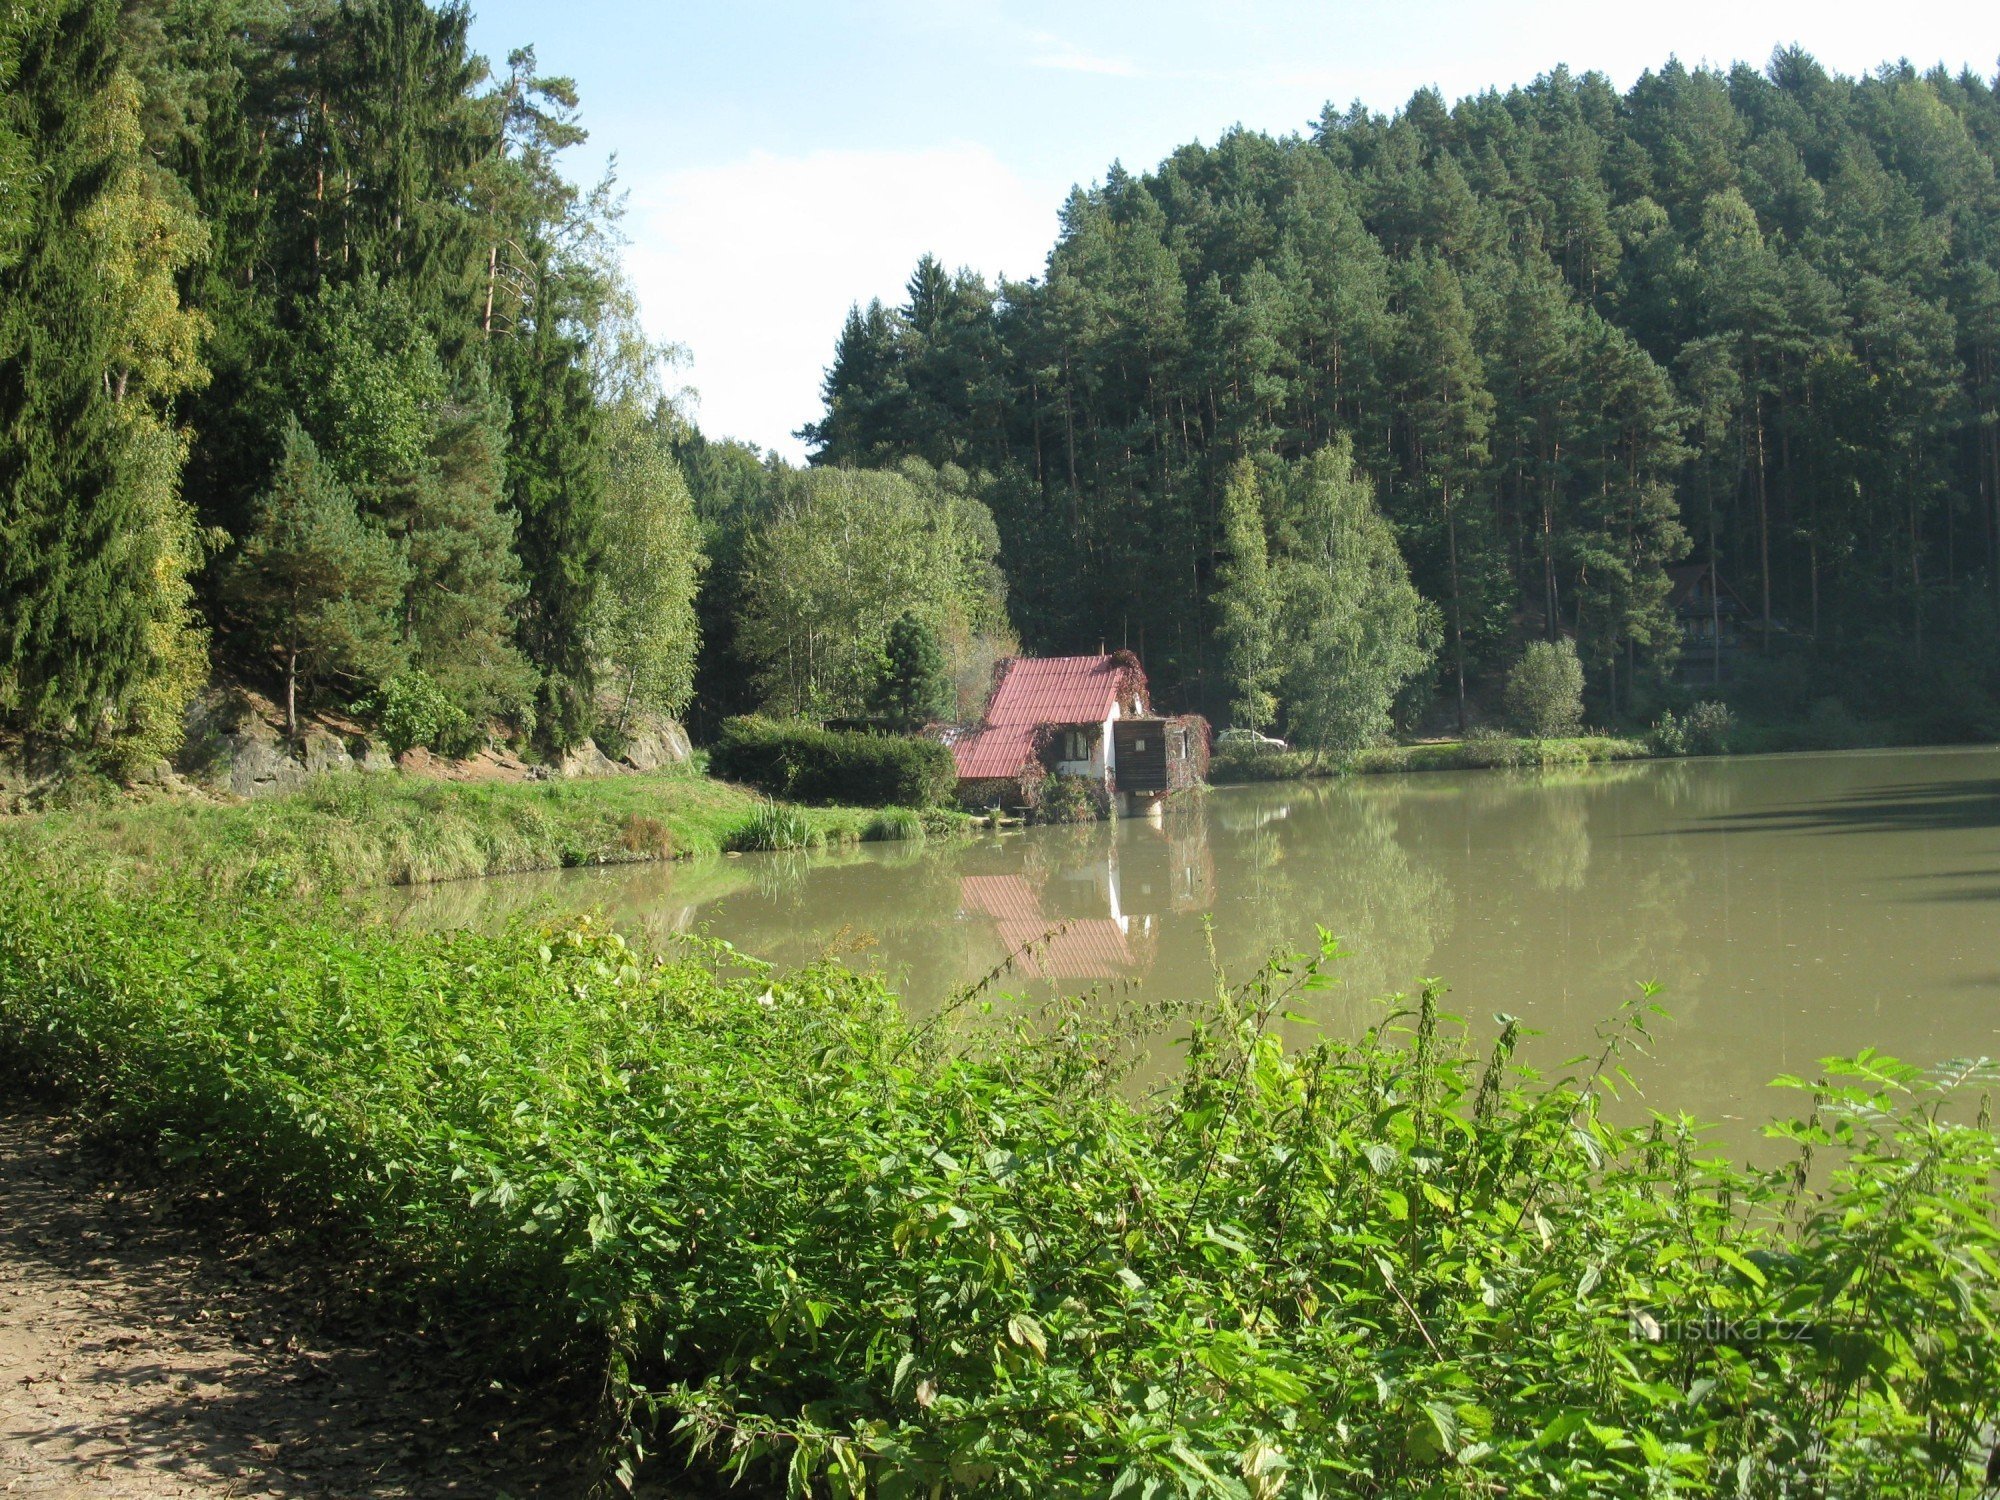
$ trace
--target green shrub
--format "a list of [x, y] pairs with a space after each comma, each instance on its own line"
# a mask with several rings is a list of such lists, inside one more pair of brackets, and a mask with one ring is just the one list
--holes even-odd
[[1212, 751], [1207, 778], [1214, 785], [1290, 780], [1328, 773], [1332, 764], [1309, 752], [1252, 745], [1219, 745]]
[[1117, 1086], [1116, 1047], [1073, 1006], [1045, 1033], [962, 1052], [908, 1023], [878, 980], [827, 964], [779, 977], [719, 948], [648, 958], [586, 923], [540, 933], [412, 935], [278, 902], [116, 898], [77, 879], [0, 866], [0, 1078], [65, 1094], [103, 1121], [250, 1188], [295, 1223], [343, 1226], [458, 1308], [483, 1307], [526, 1354], [592, 1363], [631, 1449], [668, 1428], [759, 1488], [837, 1495], [1106, 1496], [1785, 1495], [1905, 1500], [1980, 1492], [2000, 1367], [2000, 1144], [1952, 1091], [1994, 1082], [1969, 1064], [1936, 1083], [1879, 1055], [1829, 1063], [1796, 1119], [1773, 1128], [1792, 1165], [1754, 1173], [1707, 1154], [1691, 1121], [1602, 1108], [1617, 1035], [1596, 1064], [1549, 1078], [1513, 1065], [1514, 1028], [1482, 1059], [1428, 998], [1352, 1037], [1288, 1052], [1272, 1027], [1297, 994], [1329, 984], [1328, 958], [1276, 963], [1197, 1017], [1178, 1072], [1139, 1099]]
[[1684, 717], [1677, 717], [1670, 709], [1664, 711], [1652, 730], [1650, 741], [1656, 753], [1667, 756], [1726, 754], [1729, 747], [1729, 737], [1734, 727], [1734, 718], [1727, 704], [1718, 701], [1702, 700], [1695, 703]]
[[1034, 809], [1037, 822], [1073, 824], [1097, 821], [1109, 814], [1109, 796], [1102, 783], [1090, 778], [1069, 774], [1056, 774], [1041, 780]]
[[1555, 642], [1532, 641], [1509, 673], [1504, 690], [1508, 716], [1520, 733], [1532, 738], [1551, 738], [1575, 734], [1582, 723], [1584, 674], [1573, 643], [1566, 639]]
[[805, 724], [746, 717], [726, 720], [709, 756], [713, 774], [758, 788], [771, 795], [806, 802], [923, 808], [945, 803], [956, 786], [956, 772], [950, 750], [933, 740], [830, 730]]
[[359, 706], [363, 712], [372, 714], [393, 755], [422, 746], [449, 758], [472, 754], [484, 743], [484, 737], [469, 715], [448, 697], [434, 681], [421, 671], [411, 670], [389, 678], [369, 701]]

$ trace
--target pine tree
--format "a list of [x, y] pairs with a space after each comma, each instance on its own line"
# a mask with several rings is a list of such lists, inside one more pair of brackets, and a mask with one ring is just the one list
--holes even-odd
[[1474, 327], [1458, 278], [1445, 260], [1425, 253], [1410, 262], [1399, 360], [1408, 448], [1407, 463], [1416, 493], [1403, 525], [1418, 545], [1413, 550], [1434, 560], [1425, 582], [1444, 600], [1457, 722], [1462, 734], [1466, 727], [1468, 665], [1505, 630], [1509, 584], [1486, 486], [1493, 405], [1473, 344]]

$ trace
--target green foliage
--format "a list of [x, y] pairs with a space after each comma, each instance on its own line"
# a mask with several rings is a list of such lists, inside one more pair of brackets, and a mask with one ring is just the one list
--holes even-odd
[[288, 712], [298, 684], [332, 677], [365, 688], [389, 676], [401, 665], [404, 654], [397, 617], [410, 573], [402, 550], [381, 526], [361, 516], [352, 493], [331, 472], [309, 435], [293, 420], [286, 429], [282, 456], [269, 487], [256, 503], [252, 528], [231, 570], [229, 590], [263, 651], [274, 657], [288, 684]]
[[110, 1126], [157, 1138], [302, 1222], [344, 1222], [454, 1303], [498, 1310], [521, 1352], [601, 1364], [627, 1455], [672, 1437], [748, 1480], [793, 1492], [1090, 1496], [1109, 1493], [1433, 1495], [1462, 1489], [1971, 1497], [1983, 1482], [1999, 1297], [1995, 1135], [1961, 1109], [1958, 1086], [1990, 1084], [1985, 1065], [1958, 1064], [1937, 1081], [1873, 1053], [1831, 1062], [1773, 1138], [1793, 1159], [1766, 1173], [1711, 1158], [1688, 1120], [1627, 1122], [1605, 1102], [1629, 1022], [1609, 1028], [1601, 1055], [1548, 1078], [1514, 1064], [1515, 1025], [1482, 1057], [1426, 995], [1356, 1037], [1287, 1052], [1271, 1028], [1291, 999], [1330, 984], [1334, 950], [1273, 964], [1195, 1018], [1183, 1068], [1144, 1105], [1118, 1086], [1117, 1049], [1074, 1009], [1054, 1031], [962, 1051], [909, 1024], [876, 980], [833, 966], [739, 977], [743, 956], [693, 945], [651, 958], [586, 923], [534, 934], [414, 936], [281, 902], [156, 891], [140, 900], [16, 865], [0, 871], [0, 1064], [12, 1079], [74, 1097]]
[[955, 696], [943, 652], [931, 627], [920, 616], [905, 612], [891, 626], [884, 647], [879, 675], [869, 700], [869, 710], [899, 732], [908, 733], [952, 716], [956, 707]]
[[131, 385], [130, 370], [163, 339], [191, 365], [172, 278], [195, 250], [199, 235], [145, 212], [138, 184], [148, 179], [131, 121], [130, 88], [114, 73], [117, 6], [108, 0], [49, 0], [11, 8], [0, 24], [0, 68], [9, 79], [0, 99], [0, 408], [0, 712], [28, 731], [87, 743], [123, 727], [135, 695], [171, 668], [172, 643], [160, 639], [189, 627], [177, 584], [196, 560], [184, 547], [172, 491], [180, 454], [150, 413], [120, 411], [121, 401], [170, 398], [177, 386]]
[[947, 747], [928, 739], [825, 730], [812, 725], [741, 716], [726, 721], [709, 754], [713, 774], [754, 787], [773, 795], [802, 801], [923, 808], [940, 805], [949, 799], [956, 785], [955, 765]]
[[425, 747], [447, 757], [463, 756], [480, 747], [484, 738], [479, 725], [428, 676], [417, 669], [391, 676], [364, 706], [364, 710], [373, 716], [394, 755], [401, 755], [412, 748]]
[[739, 851], [772, 852], [798, 851], [812, 848], [820, 842], [818, 832], [802, 810], [773, 803], [763, 803], [732, 840], [732, 847]]
[[1531, 641], [1507, 676], [1505, 697], [1508, 717], [1521, 734], [1540, 739], [1574, 734], [1583, 721], [1583, 670], [1573, 643], [1565, 639], [1555, 642]]
[[1402, 687], [1428, 667], [1438, 647], [1438, 612], [1416, 592], [1390, 526], [1376, 506], [1370, 481], [1354, 465], [1352, 446], [1344, 436], [1303, 463], [1295, 475], [1287, 509], [1283, 555], [1274, 580], [1281, 603], [1278, 628], [1280, 697], [1286, 707], [1287, 737], [1304, 748], [1339, 758], [1350, 756], [1385, 735], [1391, 727], [1391, 710]]
[[1684, 716], [1676, 717], [1670, 709], [1664, 712], [1652, 731], [1652, 741], [1658, 753], [1669, 756], [1722, 754], [1726, 752], [1734, 718], [1728, 706], [1720, 701], [1704, 700], [1695, 703]]
[[1223, 556], [1218, 566], [1214, 606], [1219, 619], [1218, 630], [1233, 688], [1230, 710], [1232, 726], [1259, 730], [1272, 721], [1278, 706], [1269, 689], [1276, 676], [1273, 638], [1278, 602], [1270, 574], [1264, 514], [1255, 465], [1244, 459], [1235, 468], [1223, 496], [1222, 538]]
[[1063, 772], [1034, 781], [1030, 802], [1037, 822], [1072, 824], [1096, 822], [1109, 815], [1109, 796], [1102, 783], [1092, 778]]
[[894, 622], [906, 613], [915, 615], [942, 641], [970, 641], [980, 634], [1005, 630], [1004, 583], [993, 561], [999, 546], [989, 510], [968, 492], [966, 475], [910, 461], [893, 473], [824, 468], [779, 476], [776, 503], [746, 544], [737, 648], [754, 664], [765, 705], [776, 712], [825, 716], [858, 714], [866, 709]]
[[674, 455], [669, 413], [659, 406], [647, 414], [625, 400], [605, 413], [602, 435], [608, 457], [603, 534], [605, 579], [598, 595], [591, 639], [603, 657], [602, 680], [618, 699], [610, 727], [622, 731], [632, 712], [680, 715], [693, 695], [698, 629], [694, 606], [703, 563], [692, 499]]

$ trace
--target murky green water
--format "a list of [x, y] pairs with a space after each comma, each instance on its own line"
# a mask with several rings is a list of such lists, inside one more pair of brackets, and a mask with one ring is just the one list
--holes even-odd
[[397, 918], [426, 923], [493, 922], [515, 913], [598, 909], [633, 931], [710, 931], [746, 951], [791, 964], [828, 952], [885, 969], [922, 1011], [1042, 938], [1005, 982], [1018, 991], [1104, 987], [1108, 1006], [1200, 995], [1212, 986], [1209, 940], [1228, 973], [1248, 972], [1275, 946], [1309, 944], [1321, 923], [1349, 949], [1341, 987], [1299, 1006], [1327, 1027], [1355, 1027], [1375, 996], [1438, 976], [1451, 987], [1450, 1007], [1480, 1022], [1504, 1010], [1544, 1032], [1543, 1057], [1592, 1049], [1595, 1027], [1644, 981], [1656, 982], [1672, 1018], [1657, 1025], [1651, 1056], [1635, 1067], [1652, 1103], [1714, 1119], [1760, 1120], [1782, 1103], [1761, 1090], [1776, 1073], [1809, 1071], [1820, 1056], [1872, 1046], [1921, 1062], [2000, 1051], [2000, 750], [1933, 750], [1647, 764], [1549, 776], [1503, 773], [1437, 774], [1215, 791], [1198, 808], [1079, 830], [1049, 828], [930, 847], [876, 846], [824, 856], [751, 856], [692, 866], [646, 866], [468, 883], [407, 893]]

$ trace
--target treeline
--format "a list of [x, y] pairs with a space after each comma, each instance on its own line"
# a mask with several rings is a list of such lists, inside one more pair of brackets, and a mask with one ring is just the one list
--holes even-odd
[[570, 80], [541, 76], [528, 49], [495, 74], [467, 48], [468, 11], [407, 0], [29, 0], [0, 12], [0, 710], [17, 731], [142, 759], [178, 745], [182, 709], [217, 664], [292, 700], [363, 702], [403, 714], [424, 741], [460, 750], [495, 723], [548, 749], [616, 730], [632, 712], [682, 709], [692, 687], [699, 538], [674, 446], [686, 438], [615, 265], [617, 205], [608, 188], [582, 193], [557, 170], [563, 152], [584, 139]]
[[[821, 464], [872, 465], [915, 457], [975, 473], [998, 521], [1016, 623], [1032, 648], [1093, 650], [1104, 635], [1142, 650], [1156, 686], [1184, 701], [1253, 722], [1272, 701], [1229, 591], [1245, 544], [1281, 549], [1298, 463], [1344, 438], [1388, 513], [1417, 587], [1440, 613], [1434, 684], [1448, 701], [1501, 675], [1524, 637], [1574, 637], [1601, 711], [1642, 709], [1676, 650], [1668, 567], [1712, 560], [1746, 603], [1751, 630], [1818, 662], [1864, 660], [1896, 680], [1989, 646], [2000, 559], [2000, 99], [1983, 79], [1891, 66], [1861, 80], [1834, 76], [1799, 51], [1779, 51], [1766, 70], [1661, 68], [1621, 95], [1602, 76], [1556, 70], [1528, 86], [1447, 104], [1424, 90], [1392, 117], [1329, 108], [1308, 137], [1277, 139], [1240, 129], [1069, 197], [1045, 277], [995, 286], [924, 259], [900, 308], [857, 307], [841, 332], [812, 441]], [[1259, 528], [1228, 497], [1244, 461], [1264, 477]]]

